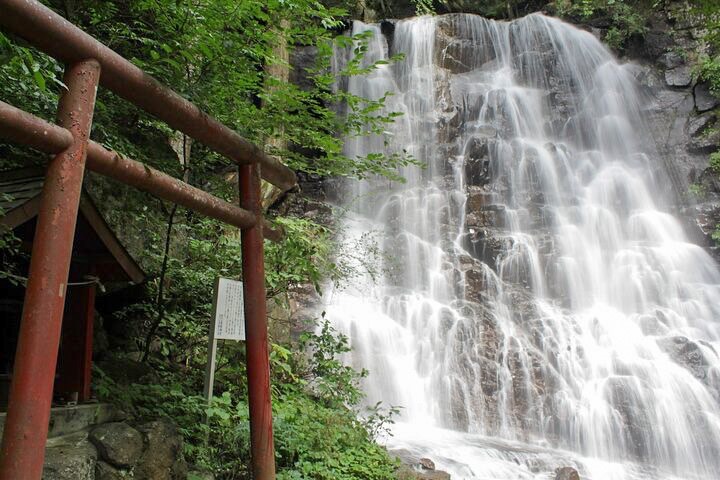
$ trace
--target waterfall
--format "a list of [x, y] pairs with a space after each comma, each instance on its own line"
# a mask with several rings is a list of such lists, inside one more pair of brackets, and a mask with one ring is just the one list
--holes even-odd
[[[329, 293], [325, 312], [338, 330], [348, 336], [354, 349], [350, 361], [371, 371], [363, 386], [370, 402], [403, 407], [389, 445], [429, 457], [456, 479], [547, 479], [554, 468], [571, 464], [589, 479], [720, 478], [720, 301], [720, 273], [712, 257], [691, 241], [668, 209], [672, 201], [668, 179], [642, 118], [647, 99], [635, 83], [632, 65], [621, 65], [592, 34], [537, 13], [511, 22], [496, 22], [472, 15], [450, 15], [399, 20], [385, 36], [379, 26], [355, 22], [353, 32], [373, 31], [364, 61], [366, 65], [401, 52], [405, 59], [343, 82], [349, 92], [376, 99], [390, 91], [385, 111], [403, 113], [384, 135], [347, 138], [346, 154], [351, 157], [378, 151], [409, 153], [425, 165], [402, 168], [405, 184], [377, 178], [343, 183], [346, 232], [350, 240], [375, 231], [382, 251], [382, 274]], [[336, 51], [335, 65], [347, 62], [348, 50]]]

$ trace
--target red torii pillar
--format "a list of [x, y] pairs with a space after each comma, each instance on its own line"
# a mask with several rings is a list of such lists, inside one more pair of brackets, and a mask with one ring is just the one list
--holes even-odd
[[268, 350], [268, 332], [264, 264], [264, 240], [263, 233], [260, 166], [256, 164], [239, 166], [240, 207], [257, 214], [258, 221], [255, 226], [241, 230], [242, 265], [244, 294], [244, 305], [246, 332], [246, 356], [250, 421], [252, 471], [254, 480], [274, 480], [276, 476], [273, 439], [269, 357]]
[[73, 137], [72, 145], [49, 161], [44, 184], [33, 245], [27, 286], [19, 335], [7, 416], [0, 455], [0, 480], [35, 480], [41, 478], [42, 472], [61, 328], [74, 235], [76, 225], [88, 144], [100, 72], [100, 64], [94, 60], [84, 60], [66, 67], [64, 82], [68, 89], [61, 97], [58, 110], [58, 124], [70, 131]]

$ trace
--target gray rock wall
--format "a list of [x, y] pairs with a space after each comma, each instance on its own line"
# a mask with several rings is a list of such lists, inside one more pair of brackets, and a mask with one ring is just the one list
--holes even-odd
[[692, 16], [684, 2], [671, 2], [663, 9], [655, 12], [650, 16], [648, 33], [642, 38], [633, 39], [627, 52], [628, 59], [638, 63], [634, 74], [645, 90], [647, 119], [652, 137], [662, 158], [676, 195], [676, 210], [694, 235], [695, 239], [714, 251], [715, 247], [711, 235], [720, 221], [720, 185], [717, 173], [709, 168], [709, 154], [720, 149], [720, 100], [710, 93], [708, 84], [698, 79], [698, 63], [708, 48], [703, 39], [705, 33], [702, 19]]
[[188, 476], [188, 469], [182, 451], [183, 439], [175, 424], [170, 419], [161, 419], [133, 426], [126, 422], [112, 422], [91, 426], [80, 431], [50, 439], [47, 446], [42, 480], [117, 480], [127, 478], [142, 480], [185, 480]]

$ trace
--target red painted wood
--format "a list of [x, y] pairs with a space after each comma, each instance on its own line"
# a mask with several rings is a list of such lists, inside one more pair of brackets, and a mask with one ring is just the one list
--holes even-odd
[[91, 399], [91, 384], [94, 314], [96, 288], [94, 283], [89, 285], [70, 286], [66, 300], [66, 307], [64, 315], [58, 363], [58, 378], [55, 385], [55, 394], [69, 400], [77, 393], [77, 401], [82, 402]]
[[[251, 439], [251, 461], [254, 480], [275, 480], [275, 467], [268, 345], [268, 335], [264, 264], [264, 252], [262, 222], [258, 222], [255, 226], [241, 230], [245, 322], [246, 328], [246, 353]], [[240, 203], [243, 208], [256, 213], [259, 219], [263, 218], [260, 194], [260, 176], [257, 165], [239, 166]]]
[[52, 159], [48, 166], [42, 194], [31, 258], [30, 267], [9, 398], [9, 405], [0, 452], [0, 480], [40, 480], [42, 473], [65, 296], [86, 157], [87, 142], [89, 137], [101, 65], [93, 60], [85, 60], [70, 66], [66, 69], [64, 81], [68, 88], [61, 98], [58, 111], [58, 124], [71, 131], [74, 141], [69, 148]]

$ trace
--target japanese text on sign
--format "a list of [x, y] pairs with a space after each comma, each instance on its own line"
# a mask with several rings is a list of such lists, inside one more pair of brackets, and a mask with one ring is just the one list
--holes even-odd
[[243, 286], [243, 282], [222, 278], [218, 280], [218, 287], [215, 314], [215, 339], [245, 340], [244, 307]]

